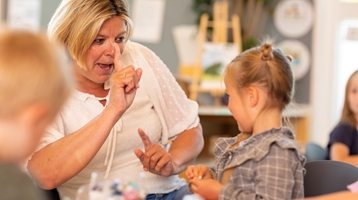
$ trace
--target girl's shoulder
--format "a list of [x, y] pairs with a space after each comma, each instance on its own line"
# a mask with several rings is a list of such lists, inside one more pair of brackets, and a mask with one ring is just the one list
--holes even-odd
[[344, 133], [349, 134], [347, 133], [356, 134], [357, 130], [357, 128], [356, 127], [351, 125], [350, 123], [345, 121], [342, 121], [340, 122], [336, 125], [332, 131], [332, 134], [337, 134]]
[[352, 124], [347, 121], [340, 121], [335, 127], [335, 129], [342, 129], [340, 128], [349, 129], [355, 129], [356, 127], [352, 125]]

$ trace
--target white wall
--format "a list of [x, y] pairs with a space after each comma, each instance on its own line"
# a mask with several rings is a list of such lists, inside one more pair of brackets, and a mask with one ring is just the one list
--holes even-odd
[[[342, 66], [339, 66], [339, 54], [338, 50], [340, 46], [339, 29], [342, 21], [349, 19], [353, 19], [358, 20], [358, 4], [343, 3], [338, 0], [315, 0], [316, 16], [316, 21], [314, 29], [312, 45], [313, 53], [313, 60], [311, 81], [312, 85], [310, 97], [311, 106], [310, 135], [310, 140], [318, 143], [324, 146], [327, 144], [330, 132], [336, 124], [339, 118], [341, 105], [338, 105], [344, 97], [342, 94], [342, 85], [337, 81], [342, 81], [337, 75], [341, 73]], [[357, 63], [357, 70], [358, 68], [358, 61]]]

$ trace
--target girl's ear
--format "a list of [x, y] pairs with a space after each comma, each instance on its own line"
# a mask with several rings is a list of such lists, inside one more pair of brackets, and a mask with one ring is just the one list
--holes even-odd
[[257, 88], [253, 86], [249, 86], [246, 91], [247, 94], [249, 99], [248, 98], [249, 106], [252, 107], [253, 107], [257, 105], [259, 100], [259, 97]]

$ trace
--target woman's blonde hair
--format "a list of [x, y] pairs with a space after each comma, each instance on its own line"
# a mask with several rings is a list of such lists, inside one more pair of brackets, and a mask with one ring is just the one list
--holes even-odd
[[132, 22], [129, 16], [129, 7], [126, 0], [63, 0], [50, 21], [48, 28], [48, 34], [51, 40], [64, 44], [67, 48], [69, 53], [74, 60], [84, 69], [86, 69], [85, 64], [85, 58], [87, 51], [97, 35], [104, 21], [114, 16], [119, 16], [125, 21], [126, 27], [126, 41], [132, 35]]
[[69, 67], [64, 63], [65, 55], [62, 51], [49, 41], [45, 33], [35, 33], [26, 31], [5, 29], [0, 32], [0, 111], [0, 117], [8, 117], [16, 115], [20, 111], [27, 106], [33, 103], [45, 103], [51, 108], [53, 113], [57, 113], [62, 105], [70, 94], [71, 74], [69, 74]]
[[290, 103], [294, 92], [294, 81], [292, 69], [290, 63], [292, 59], [290, 56], [286, 56], [278, 49], [273, 47], [272, 42], [265, 42], [260, 46], [252, 48], [240, 54], [227, 66], [224, 73], [224, 77], [227, 78], [238, 91], [253, 84], [257, 84], [267, 90], [268, 95], [272, 100], [271, 102], [267, 102], [267, 106], [277, 106], [282, 110]]
[[348, 80], [346, 84], [345, 93], [344, 105], [343, 107], [340, 122], [345, 121], [349, 123], [353, 126], [355, 126], [357, 125], [357, 121], [355, 117], [355, 115], [351, 109], [350, 109], [348, 97], [349, 93], [349, 90], [351, 86], [353, 78], [358, 75], [358, 70], [357, 70], [353, 73], [352, 73]]

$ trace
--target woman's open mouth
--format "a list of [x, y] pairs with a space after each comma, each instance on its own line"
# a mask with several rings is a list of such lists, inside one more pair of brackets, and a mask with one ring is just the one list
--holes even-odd
[[103, 64], [99, 63], [98, 66], [101, 71], [105, 73], [111, 73], [113, 69], [114, 65], [113, 63], [109, 64]]

